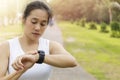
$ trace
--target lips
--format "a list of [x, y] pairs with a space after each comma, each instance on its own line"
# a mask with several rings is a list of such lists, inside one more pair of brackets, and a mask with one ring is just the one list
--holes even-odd
[[31, 34], [36, 35], [40, 35], [40, 33], [36, 33], [34, 32]]

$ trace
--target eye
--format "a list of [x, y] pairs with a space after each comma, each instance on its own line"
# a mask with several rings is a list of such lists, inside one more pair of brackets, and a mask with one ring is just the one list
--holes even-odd
[[39, 22], [37, 20], [33, 19], [31, 21], [32, 24], [37, 24]]
[[47, 26], [47, 22], [43, 22], [39, 25], [43, 26]]

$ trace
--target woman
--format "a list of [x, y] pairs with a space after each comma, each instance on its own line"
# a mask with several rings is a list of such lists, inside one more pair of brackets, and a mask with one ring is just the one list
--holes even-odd
[[[5, 42], [0, 44], [0, 80], [48, 80], [50, 75], [51, 70], [51, 66], [61, 67], [62, 68], [69, 67], [73, 67], [77, 65], [75, 58], [71, 55], [58, 43], [54, 41], [50, 41], [41, 37], [44, 32], [46, 29], [49, 22], [52, 18], [52, 13], [49, 7], [44, 3], [40, 1], [33, 1], [27, 5], [24, 12], [22, 21], [24, 28], [24, 32], [22, 36], [11, 39]], [[6, 76], [6, 74], [8, 70], [8, 74]]]

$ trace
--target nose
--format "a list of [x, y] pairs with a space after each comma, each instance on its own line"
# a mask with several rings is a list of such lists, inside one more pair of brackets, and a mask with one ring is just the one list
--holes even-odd
[[40, 30], [41, 26], [40, 28], [40, 24], [36, 24], [35, 26], [35, 30]]

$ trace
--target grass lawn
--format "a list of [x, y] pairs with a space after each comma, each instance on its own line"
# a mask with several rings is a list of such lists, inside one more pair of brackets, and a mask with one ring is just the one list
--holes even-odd
[[[59, 25], [63, 33], [63, 36], [65, 47], [77, 60], [82, 67], [90, 73], [94, 75], [98, 80], [120, 80], [120, 75], [119, 77], [120, 71], [120, 38], [112, 38], [110, 37], [110, 33], [101, 33], [98, 27], [98, 30], [90, 30], [87, 28], [88, 26], [84, 28], [79, 25], [68, 23], [70, 22], [60, 22]], [[99, 28], [99, 25], [98, 26]]]

